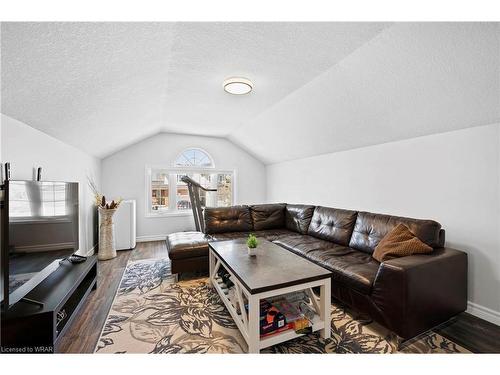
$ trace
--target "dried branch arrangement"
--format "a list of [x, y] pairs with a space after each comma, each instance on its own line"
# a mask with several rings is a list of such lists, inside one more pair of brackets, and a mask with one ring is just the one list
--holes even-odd
[[111, 202], [107, 202], [105, 196], [98, 192], [96, 185], [94, 181], [91, 177], [87, 177], [89, 186], [91, 189], [94, 195], [94, 202], [97, 207], [103, 209], [114, 209], [118, 208], [123, 199], [119, 198], [116, 200], [112, 200]]

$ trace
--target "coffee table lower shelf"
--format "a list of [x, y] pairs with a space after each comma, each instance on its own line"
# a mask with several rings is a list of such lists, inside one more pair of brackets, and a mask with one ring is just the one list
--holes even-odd
[[[225, 267], [235, 285], [235, 292], [233, 300], [228, 298], [228, 290], [221, 278], [216, 274], [223, 263], [216, 254], [210, 251], [209, 255], [210, 259], [210, 273], [209, 277], [212, 287], [216, 290], [232, 317], [241, 333], [248, 345], [248, 353], [259, 353], [260, 350], [305, 335], [297, 333], [292, 329], [262, 337], [260, 335], [260, 300], [271, 297], [298, 291], [304, 291], [310, 296], [311, 306], [316, 313], [312, 321], [312, 332], [321, 331], [321, 337], [326, 338], [330, 338], [330, 325], [331, 321], [330, 312], [331, 297], [330, 296], [330, 278], [327, 278], [315, 281], [302, 283], [288, 287], [275, 289], [261, 293], [253, 294], [249, 293], [245, 288], [227, 267]], [[240, 308], [239, 314], [235, 303], [238, 302], [239, 306], [243, 307], [245, 298], [248, 302], [248, 313], [244, 308]], [[320, 287], [320, 298], [318, 299], [311, 290], [315, 287]]]

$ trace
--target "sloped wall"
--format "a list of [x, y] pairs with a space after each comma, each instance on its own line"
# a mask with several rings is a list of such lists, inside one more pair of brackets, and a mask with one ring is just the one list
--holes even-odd
[[267, 166], [267, 200], [271, 202], [283, 201], [297, 203], [304, 203], [422, 218], [430, 218], [439, 221], [446, 230], [447, 246], [467, 251], [469, 258], [469, 307], [472, 312], [484, 318], [500, 324], [500, 244], [500, 124], [495, 124], [379, 145], [274, 164]]
[[[402, 22], [388, 28], [326, 71], [290, 94], [254, 118], [250, 118], [241, 126], [231, 133], [231, 139], [268, 164], [406, 139], [500, 122], [500, 23], [449, 22], [441, 23], [426, 22], [410, 23]], [[259, 142], [255, 142], [255, 133], [264, 135]]]

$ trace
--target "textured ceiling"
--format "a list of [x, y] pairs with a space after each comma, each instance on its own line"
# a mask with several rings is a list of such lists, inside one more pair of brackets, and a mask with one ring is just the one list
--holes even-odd
[[[1, 55], [2, 112], [101, 158], [160, 131], [227, 137], [267, 163], [330, 152], [500, 121], [500, 44], [498, 23], [420, 23], [416, 24], [358, 23], [1, 23]], [[230, 96], [221, 89], [222, 81], [232, 75], [246, 76], [254, 82], [255, 90], [247, 96]]]
[[[241, 120], [256, 116], [291, 92], [325, 71], [389, 25], [379, 23], [61, 23], [3, 23], [1, 32], [2, 42], [2, 112], [97, 156], [101, 157], [159, 131], [218, 136], [226, 136], [242, 124]], [[254, 92], [245, 97], [230, 96], [222, 90], [223, 79], [235, 75], [242, 75], [251, 79], [255, 86]]]

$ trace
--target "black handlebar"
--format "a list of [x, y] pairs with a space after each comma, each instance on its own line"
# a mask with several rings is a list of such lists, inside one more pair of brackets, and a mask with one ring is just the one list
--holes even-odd
[[197, 182], [190, 178], [190, 177], [185, 175], [181, 177], [181, 181], [186, 183], [197, 187], [200, 188], [205, 191], [217, 191], [217, 189], [212, 189], [206, 188], [201, 185]]

